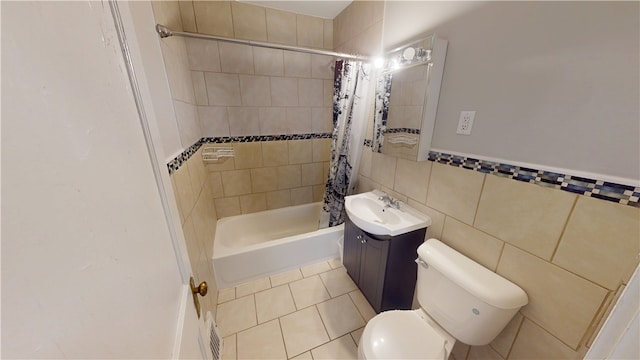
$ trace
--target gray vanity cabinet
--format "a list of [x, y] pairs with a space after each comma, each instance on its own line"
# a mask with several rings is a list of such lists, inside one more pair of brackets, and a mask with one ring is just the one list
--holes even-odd
[[360, 229], [347, 217], [345, 225], [343, 259], [344, 265], [348, 273], [376, 312], [395, 309], [411, 309], [417, 274], [417, 266], [415, 262], [418, 247], [424, 240], [426, 228], [395, 236], [382, 236], [370, 234]]

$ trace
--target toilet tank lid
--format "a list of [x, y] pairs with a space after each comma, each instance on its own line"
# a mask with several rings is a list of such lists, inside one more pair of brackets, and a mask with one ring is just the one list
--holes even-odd
[[429, 239], [418, 247], [418, 254], [419, 258], [437, 270], [447, 278], [476, 297], [488, 304], [501, 309], [513, 309], [522, 307], [528, 303], [528, 298], [525, 292], [517, 285], [477, 263], [436, 239]]

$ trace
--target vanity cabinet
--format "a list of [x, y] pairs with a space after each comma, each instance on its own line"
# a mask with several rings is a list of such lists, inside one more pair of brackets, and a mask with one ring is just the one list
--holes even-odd
[[370, 234], [357, 227], [347, 216], [345, 223], [343, 262], [348, 274], [353, 280], [376, 312], [395, 309], [411, 309], [417, 274], [417, 266], [416, 262], [418, 245], [423, 244], [426, 228], [395, 236], [383, 236]]

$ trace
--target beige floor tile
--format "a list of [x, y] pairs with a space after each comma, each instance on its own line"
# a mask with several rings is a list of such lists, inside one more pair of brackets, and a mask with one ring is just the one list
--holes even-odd
[[288, 285], [285, 284], [274, 288], [259, 292], [255, 294], [256, 308], [258, 323], [262, 323], [296, 311], [296, 308]]
[[257, 324], [255, 307], [254, 302], [254, 297], [251, 295], [229, 301], [219, 305], [216, 316], [216, 320], [222, 336], [224, 337], [249, 328]]
[[341, 337], [319, 347], [311, 351], [314, 360], [325, 359], [357, 359], [357, 347], [350, 335], [346, 335]]
[[286, 354], [279, 321], [276, 319], [241, 332], [237, 333], [237, 351], [238, 359], [286, 359]]
[[351, 336], [356, 344], [356, 346], [358, 345], [361, 337], [364, 330], [364, 327], [361, 328], [350, 333]]
[[318, 275], [314, 276], [289, 283], [289, 284], [297, 309], [301, 309], [330, 299], [330, 296], [325, 287], [322, 281]]
[[470, 347], [470, 350], [468, 355], [467, 360], [500, 360], [504, 359], [496, 352], [490, 346], [486, 345], [487, 346], [474, 346]]
[[308, 277], [324, 272], [331, 270], [331, 268], [328, 262], [322, 262], [310, 265], [301, 268], [302, 273], [304, 277]]
[[299, 269], [295, 269], [293, 270], [273, 275], [270, 277], [271, 281], [271, 285], [274, 287], [287, 283], [304, 278], [303, 277]]
[[223, 338], [223, 346], [221, 356], [222, 360], [235, 360], [237, 359], [236, 344], [236, 334], [234, 334], [227, 337]]
[[349, 296], [345, 294], [341, 296], [316, 305], [324, 323], [328, 333], [331, 339], [335, 339], [359, 328], [364, 326], [365, 322], [358, 310]]
[[288, 356], [295, 356], [325, 343], [329, 341], [329, 337], [326, 331], [321, 318], [316, 307], [312, 306], [307, 308], [285, 316], [280, 318], [280, 323]]
[[310, 351], [308, 351], [292, 358], [289, 359], [293, 360], [313, 360], [313, 358]]
[[228, 288], [219, 290], [218, 295], [217, 303], [219, 304], [235, 299], [235, 289], [233, 286], [232, 288]]
[[345, 268], [343, 267], [337, 269], [326, 272], [319, 274], [331, 297], [336, 297], [343, 294], [350, 292], [358, 288], [347, 273]]
[[330, 266], [332, 269], [336, 269], [342, 267], [343, 267], [343, 265], [340, 258], [335, 258], [337, 259], [333, 259], [329, 261], [328, 261]]
[[241, 297], [258, 292], [264, 290], [268, 289], [272, 286], [269, 279], [270, 278], [267, 277], [258, 279], [245, 283], [236, 286], [236, 297], [240, 298]]
[[368, 301], [362, 293], [359, 290], [348, 293], [363, 318], [367, 322], [376, 315], [375, 311], [371, 306]]

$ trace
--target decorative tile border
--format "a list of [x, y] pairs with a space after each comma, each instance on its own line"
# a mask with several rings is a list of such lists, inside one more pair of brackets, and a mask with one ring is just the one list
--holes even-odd
[[304, 140], [311, 139], [332, 138], [332, 133], [313, 133], [309, 134], [274, 135], [239, 136], [235, 137], [203, 137], [176, 157], [167, 164], [167, 167], [170, 175], [176, 171], [193, 155], [197, 152], [202, 145], [210, 143], [220, 144], [223, 143], [236, 143], [259, 142], [271, 141], [294, 140]]
[[403, 133], [416, 134], [420, 134], [420, 129], [406, 128], [387, 128], [385, 132], [386, 133]]
[[640, 207], [640, 187], [637, 187], [575, 176], [495, 162], [438, 152], [430, 151], [428, 160], [440, 163], [504, 177], [520, 181], [558, 189], [582, 195], [596, 198], [634, 207]]

